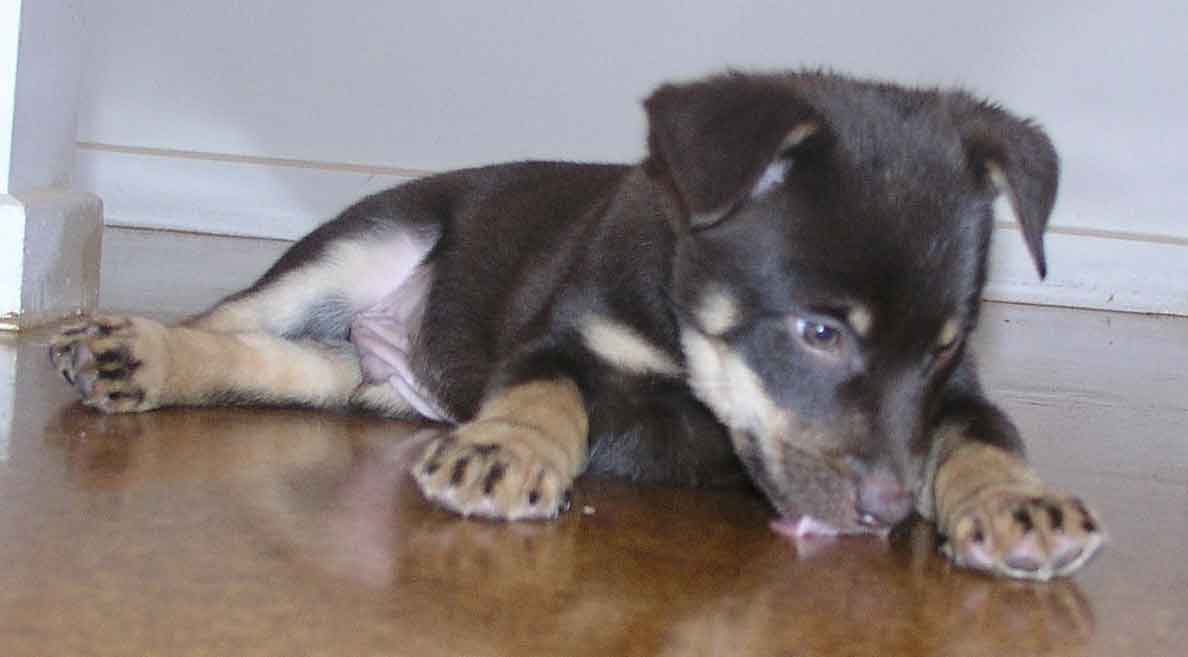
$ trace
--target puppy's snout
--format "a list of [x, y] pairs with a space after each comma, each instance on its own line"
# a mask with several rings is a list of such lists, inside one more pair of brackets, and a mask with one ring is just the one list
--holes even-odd
[[911, 493], [890, 473], [874, 472], [860, 477], [857, 482], [858, 492], [857, 510], [861, 523], [874, 527], [890, 527], [896, 525], [910, 514], [913, 504]]

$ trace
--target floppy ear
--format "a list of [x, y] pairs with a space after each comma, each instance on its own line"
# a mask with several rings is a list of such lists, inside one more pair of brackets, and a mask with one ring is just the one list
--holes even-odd
[[799, 98], [792, 79], [758, 78], [732, 74], [694, 83], [662, 86], [644, 102], [649, 124], [647, 172], [670, 187], [680, 202], [687, 221], [695, 228], [710, 226], [723, 218], [751, 194], [779, 183], [790, 162], [780, 156], [824, 129], [822, 123], [810, 106]]
[[980, 179], [1006, 198], [1016, 221], [1020, 224], [1029, 251], [1041, 279], [1047, 275], [1043, 238], [1056, 197], [1059, 175], [1059, 158], [1048, 136], [1033, 122], [1020, 119], [997, 107], [986, 103], [977, 103], [971, 108], [957, 112], [958, 127], [963, 135], [966, 151]]

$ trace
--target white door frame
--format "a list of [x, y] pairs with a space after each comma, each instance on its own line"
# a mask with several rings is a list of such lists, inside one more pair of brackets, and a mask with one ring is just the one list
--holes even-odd
[[76, 146], [76, 124], [85, 30], [82, 4], [74, 0], [0, 0], [0, 329], [27, 328], [79, 312], [93, 310], [97, 301], [102, 227], [102, 205], [96, 196], [71, 190]]

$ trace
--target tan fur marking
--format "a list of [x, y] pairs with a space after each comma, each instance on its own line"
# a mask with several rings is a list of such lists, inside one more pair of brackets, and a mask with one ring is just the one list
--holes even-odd
[[864, 337], [869, 337], [873, 324], [873, 317], [870, 311], [866, 308], [862, 306], [854, 306], [849, 311], [847, 315], [848, 322], [855, 332]]
[[1043, 483], [1030, 467], [1020, 458], [999, 448], [975, 442], [966, 442], [956, 447], [948, 457], [941, 462], [935, 474], [934, 489], [936, 517], [941, 524], [959, 516], [966, 508], [979, 502], [985, 496], [1007, 487], [1016, 493], [1040, 495], [1044, 489]]
[[726, 333], [736, 326], [739, 320], [739, 309], [736, 300], [724, 288], [714, 287], [703, 296], [696, 315], [702, 329], [710, 335], [719, 336]]
[[[933, 511], [939, 531], [948, 538], [942, 549], [958, 565], [1024, 579], [1043, 580], [1072, 573], [1082, 566], [1101, 548], [1105, 538], [1093, 513], [1077, 498], [1052, 491], [1021, 458], [1009, 452], [971, 439], [959, 423], [940, 427], [926, 468], [925, 479], [931, 482], [933, 504], [917, 500], [922, 513]], [[930, 486], [926, 483], [922, 493], [928, 496]], [[936, 470], [928, 480], [928, 468]]]
[[350, 397], [350, 405], [357, 410], [393, 418], [411, 419], [419, 417], [419, 413], [387, 383], [377, 383], [375, 384], [363, 384], [357, 387]]
[[50, 354], [60, 372], [80, 390], [84, 402], [108, 413], [137, 412], [168, 405], [200, 405], [226, 401], [292, 402], [319, 406], [343, 406], [361, 379], [360, 365], [353, 351], [312, 342], [297, 342], [263, 334], [241, 333], [215, 333], [184, 327], [169, 328], [153, 320], [137, 317], [96, 317], [64, 330], [54, 339]]
[[1007, 177], [998, 163], [993, 161], [986, 162], [987, 173], [991, 182], [999, 193], [993, 205], [993, 213], [996, 219], [1009, 221], [1017, 224], [1021, 223], [1014, 201], [1014, 194]]
[[163, 401], [176, 404], [199, 404], [212, 394], [224, 393], [258, 395], [264, 398], [288, 399], [321, 405], [343, 405], [362, 380], [358, 362], [352, 352], [333, 350], [313, 342], [297, 342], [262, 334], [218, 334], [186, 328], [166, 329], [164, 357], [168, 360], [161, 394]]
[[527, 383], [502, 390], [483, 403], [477, 416], [471, 424], [496, 421], [509, 428], [520, 427], [529, 430], [509, 433], [501, 430], [500, 434], [511, 435], [541, 452], [554, 452], [554, 461], [557, 467], [571, 476], [579, 474], [585, 468], [588, 433], [588, 420], [582, 396], [576, 385], [569, 379]]
[[791, 415], [775, 403], [767, 393], [758, 375], [724, 342], [701, 334], [694, 330], [686, 329], [681, 337], [687, 359], [690, 384], [696, 396], [713, 410], [720, 420], [734, 431], [744, 431], [758, 438], [766, 461], [773, 466], [784, 462], [779, 438], [788, 433], [792, 423]]
[[587, 461], [588, 421], [581, 393], [576, 384], [567, 379], [526, 383], [499, 390], [485, 401], [475, 419], [432, 441], [414, 471], [415, 478], [427, 498], [460, 514], [510, 519], [555, 517], [567, 505], [566, 494], [576, 476], [585, 469]]
[[938, 347], [943, 348], [952, 345], [959, 335], [961, 325], [958, 319], [950, 319], [943, 325], [936, 342]]
[[587, 319], [582, 329], [583, 337], [588, 348], [605, 361], [625, 371], [642, 374], [658, 374], [668, 376], [678, 376], [681, 372], [680, 366], [662, 350], [650, 343], [629, 326], [603, 317], [592, 317]]

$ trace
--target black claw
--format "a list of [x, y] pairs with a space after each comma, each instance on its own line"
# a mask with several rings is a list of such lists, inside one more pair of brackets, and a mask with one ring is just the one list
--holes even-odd
[[528, 499], [529, 505], [535, 506], [538, 502], [540, 498], [540, 491], [534, 489], [529, 492]]
[[472, 448], [473, 452], [481, 456], [487, 456], [499, 449], [499, 446], [494, 444], [475, 444]]
[[107, 394], [108, 400], [115, 401], [126, 399], [132, 399], [139, 403], [144, 401], [145, 395], [143, 391], [126, 392], [116, 391]]
[[1064, 514], [1062, 510], [1055, 506], [1049, 506], [1047, 510], [1048, 512], [1051, 526], [1054, 531], [1063, 531]]
[[1024, 533], [1030, 532], [1034, 528], [1034, 524], [1030, 514], [1026, 509], [1021, 508], [1014, 511], [1013, 517], [1022, 527]]
[[438, 470], [441, 466], [440, 459], [442, 453], [453, 441], [452, 437], [448, 436], [438, 441], [434, 447], [432, 453], [428, 456], [426, 466], [424, 470], [427, 474], [432, 474]]
[[1082, 528], [1086, 533], [1093, 533], [1098, 531], [1098, 526], [1081, 500], [1078, 499], [1073, 502], [1083, 517]]
[[113, 380], [126, 378], [129, 374], [128, 370], [122, 367], [110, 370], [99, 370], [97, 376], [101, 379]]
[[75, 379], [69, 370], [62, 369], [61, 372], [62, 375], [67, 382], [72, 385], [75, 383]]
[[466, 472], [469, 462], [469, 457], [462, 457], [456, 461], [451, 472], [450, 481], [451, 486], [460, 484]]
[[96, 354], [96, 362], [99, 364], [105, 364], [118, 362], [126, 357], [125, 349], [113, 349]]
[[483, 491], [485, 495], [491, 495], [495, 487], [503, 477], [506, 471], [506, 464], [502, 463], [495, 463], [488, 472], [484, 480], [483, 487]]

